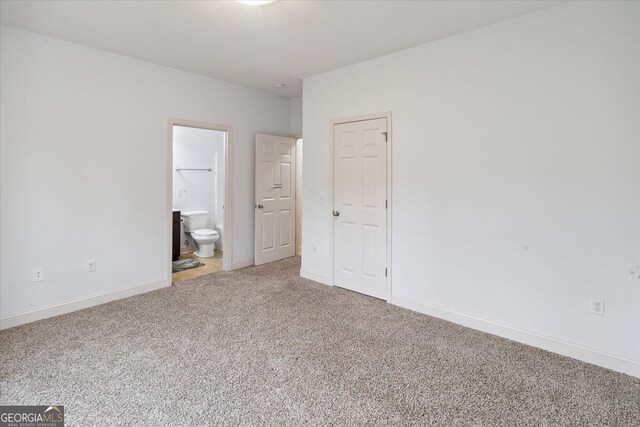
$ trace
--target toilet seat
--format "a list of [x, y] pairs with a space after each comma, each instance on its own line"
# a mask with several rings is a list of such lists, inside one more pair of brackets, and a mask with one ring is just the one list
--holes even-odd
[[219, 235], [218, 231], [209, 229], [199, 229], [192, 232], [192, 235], [195, 235], [205, 237], [213, 237]]

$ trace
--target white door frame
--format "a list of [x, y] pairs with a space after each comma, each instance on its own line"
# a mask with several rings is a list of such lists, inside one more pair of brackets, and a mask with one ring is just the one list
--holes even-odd
[[302, 256], [302, 250], [302, 197], [303, 193], [302, 188], [302, 165], [303, 151], [302, 144], [298, 144], [303, 141], [302, 135], [295, 135], [292, 137], [296, 139], [296, 256]]
[[[386, 283], [386, 301], [390, 303], [392, 296], [392, 251], [391, 249], [392, 235], [392, 188], [392, 114], [390, 110], [387, 112], [368, 114], [363, 115], [331, 120], [330, 125], [331, 142], [330, 155], [332, 166], [332, 200], [331, 209], [334, 210], [335, 178], [335, 162], [334, 155], [335, 139], [334, 126], [340, 124], [375, 119], [386, 118], [387, 124], [387, 182], [386, 186], [388, 206], [387, 207], [387, 224], [386, 257], [387, 272]], [[335, 221], [331, 221], [332, 227], [331, 233], [332, 239], [332, 259], [331, 284], [335, 287], [335, 264], [334, 260], [335, 248], [334, 249], [335, 242], [333, 236], [335, 225]], [[331, 210], [328, 210], [327, 215], [332, 215]]]
[[232, 185], [232, 147], [233, 129], [231, 126], [207, 123], [181, 119], [169, 118], [168, 123], [168, 146], [167, 157], [168, 161], [167, 192], [167, 259], [168, 277], [171, 278], [172, 270], [171, 266], [172, 254], [172, 223], [173, 201], [173, 126], [180, 126], [226, 132], [224, 146], [225, 178], [224, 212], [223, 233], [222, 237], [223, 251], [223, 270], [228, 271], [232, 270], [233, 262], [233, 244]]

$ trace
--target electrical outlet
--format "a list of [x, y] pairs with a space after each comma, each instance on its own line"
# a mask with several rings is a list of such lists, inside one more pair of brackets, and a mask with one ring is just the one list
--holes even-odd
[[43, 281], [44, 279], [44, 268], [42, 267], [37, 267], [33, 269], [32, 276], [32, 281], [35, 282]]
[[592, 297], [591, 302], [591, 313], [594, 314], [602, 316], [604, 315], [604, 299], [600, 298]]
[[92, 272], [96, 271], [96, 260], [94, 259], [90, 259], [86, 261], [86, 271], [88, 272]]

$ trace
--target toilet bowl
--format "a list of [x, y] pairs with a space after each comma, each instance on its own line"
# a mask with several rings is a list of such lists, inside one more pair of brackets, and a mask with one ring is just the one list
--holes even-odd
[[193, 254], [199, 257], [205, 258], [214, 256], [215, 248], [215, 242], [219, 240], [219, 235], [217, 231], [209, 229], [198, 229], [191, 233], [191, 236], [196, 243], [198, 249]]
[[[205, 228], [208, 220], [208, 211], [187, 211], [181, 213], [182, 220], [185, 233], [189, 233], [192, 238], [196, 243], [197, 249], [193, 254], [198, 257], [206, 258], [214, 256], [215, 248], [215, 242], [219, 240], [219, 233], [215, 230], [209, 228]], [[211, 227], [215, 227], [214, 223]]]

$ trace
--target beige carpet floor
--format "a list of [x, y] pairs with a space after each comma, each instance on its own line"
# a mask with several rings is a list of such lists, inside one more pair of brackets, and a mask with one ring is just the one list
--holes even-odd
[[546, 426], [640, 426], [640, 379], [634, 378], [410, 311], [365, 296], [298, 278], [299, 260], [294, 258], [267, 265], [195, 278], [172, 287], [0, 332], [0, 404], [64, 404], [68, 426], [140, 425], [145, 426], [260, 425], [284, 426], [295, 425]]

